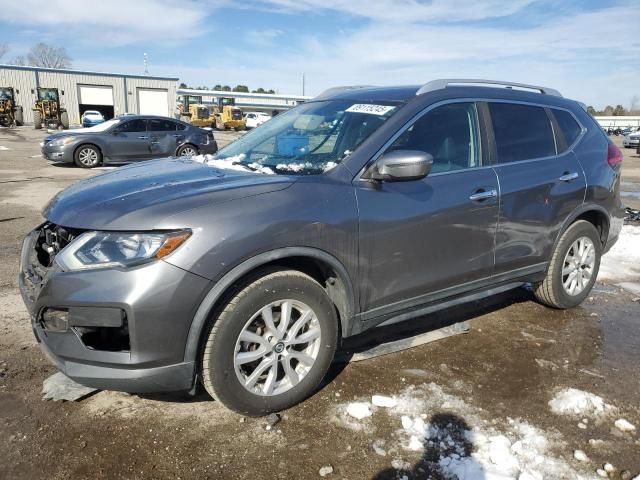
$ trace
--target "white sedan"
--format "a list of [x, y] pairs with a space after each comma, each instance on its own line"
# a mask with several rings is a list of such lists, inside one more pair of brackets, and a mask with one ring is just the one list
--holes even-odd
[[254, 128], [262, 124], [271, 119], [271, 116], [265, 113], [261, 112], [246, 112], [245, 116], [246, 118], [246, 128], [249, 129]]
[[623, 137], [623, 146], [627, 148], [637, 147], [640, 142], [640, 131], [636, 131], [636, 132], [628, 134]]

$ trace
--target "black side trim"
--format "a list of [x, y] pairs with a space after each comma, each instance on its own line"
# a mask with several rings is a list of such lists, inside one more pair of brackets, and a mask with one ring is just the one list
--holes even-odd
[[478, 299], [516, 287], [530, 281], [539, 280], [540, 274], [546, 272], [548, 263], [544, 262], [535, 265], [522, 268], [508, 272], [430, 293], [364, 312], [356, 316], [357, 321], [353, 323], [354, 329], [350, 332], [351, 336], [381, 324], [394, 323], [425, 314], [460, 303]]

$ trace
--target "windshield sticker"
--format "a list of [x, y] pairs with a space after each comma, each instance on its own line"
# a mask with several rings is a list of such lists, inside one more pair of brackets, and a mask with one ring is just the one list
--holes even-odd
[[377, 115], [381, 116], [386, 114], [396, 108], [395, 106], [380, 105], [372, 104], [355, 104], [345, 110], [346, 112], [359, 113], [363, 113]]

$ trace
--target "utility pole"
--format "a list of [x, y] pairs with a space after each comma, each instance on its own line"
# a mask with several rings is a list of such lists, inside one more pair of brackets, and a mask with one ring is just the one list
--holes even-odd
[[144, 58], [144, 66], [145, 68], [144, 73], [145, 75], [149, 75], [148, 64], [148, 57], [146, 52], [143, 54]]
[[305, 93], [305, 74], [303, 71], [302, 76], [302, 94], [304, 97]]

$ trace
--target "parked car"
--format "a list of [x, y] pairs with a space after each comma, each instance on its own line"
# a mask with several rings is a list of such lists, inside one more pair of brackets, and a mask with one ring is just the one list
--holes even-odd
[[559, 310], [575, 307], [587, 297], [597, 277], [601, 257], [617, 241], [625, 213], [619, 196], [621, 152], [603, 133], [593, 118], [577, 103], [548, 88], [511, 84], [503, 89], [489, 81], [438, 80], [419, 87], [335, 88], [278, 116], [219, 151], [210, 162], [177, 159], [133, 165], [76, 183], [57, 195], [42, 212], [46, 220], [27, 236], [22, 246], [20, 285], [38, 342], [58, 369], [79, 383], [98, 388], [138, 392], [189, 390], [200, 381], [212, 397], [231, 409], [246, 415], [260, 415], [288, 408], [309, 396], [320, 384], [342, 339], [375, 327], [413, 319], [428, 312], [479, 299], [530, 283], [539, 302]]
[[265, 113], [261, 112], [245, 112], [246, 124], [246, 128], [249, 129], [255, 128], [266, 122], [271, 119], [271, 116]]
[[91, 168], [108, 163], [121, 163], [173, 156], [191, 156], [199, 154], [211, 154], [217, 152], [217, 145], [211, 130], [205, 130], [171, 118], [156, 116], [127, 115], [112, 119], [93, 127], [56, 133], [46, 138], [41, 145], [44, 158], [52, 161], [73, 163], [84, 168]]
[[99, 111], [93, 110], [86, 110], [81, 117], [81, 123], [83, 127], [89, 127], [97, 125], [103, 123], [105, 120], [104, 116]]
[[623, 146], [626, 148], [637, 148], [640, 142], [640, 131], [635, 131], [634, 133], [630, 133], [626, 134], [623, 138]]

